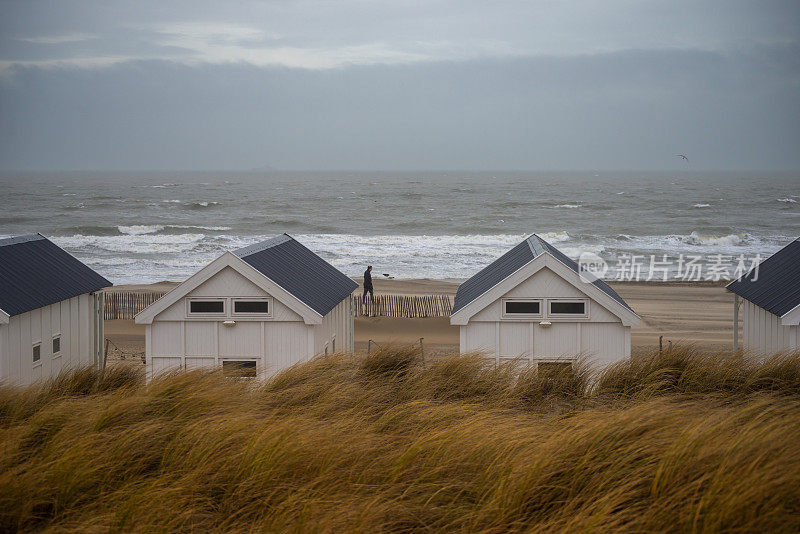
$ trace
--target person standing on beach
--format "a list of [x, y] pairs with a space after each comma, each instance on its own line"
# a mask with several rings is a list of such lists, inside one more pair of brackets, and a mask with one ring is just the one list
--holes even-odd
[[367, 292], [369, 292], [371, 300], [374, 305], [374, 295], [372, 279], [371, 274], [372, 267], [373, 266], [369, 265], [364, 273], [364, 279], [363, 288], [364, 286], [363, 298], [364, 304], [366, 301]]

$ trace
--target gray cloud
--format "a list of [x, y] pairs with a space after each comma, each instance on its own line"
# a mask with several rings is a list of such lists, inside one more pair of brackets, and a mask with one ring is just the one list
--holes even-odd
[[486, 169], [667, 168], [675, 166], [674, 152], [689, 152], [696, 168], [799, 168], [800, 70], [797, 4], [778, 2], [594, 2], [470, 2], [384, 3], [343, 1], [339, 2], [262, 2], [220, 6], [216, 3], [103, 4], [10, 3], [0, 6], [0, 155], [5, 168], [209, 169], [258, 167], [267, 163], [282, 168], [457, 168]]

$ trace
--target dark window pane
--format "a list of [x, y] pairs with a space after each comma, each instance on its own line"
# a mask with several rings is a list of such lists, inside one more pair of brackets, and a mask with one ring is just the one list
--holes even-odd
[[33, 362], [36, 362], [40, 360], [40, 353], [41, 349], [40, 345], [37, 345], [33, 346]]
[[53, 349], [52, 351], [54, 355], [55, 354], [60, 352], [60, 337], [55, 337], [57, 338], [54, 338], [52, 343]]
[[224, 301], [190, 301], [190, 313], [224, 313]]
[[506, 307], [506, 314], [540, 314], [540, 303], [537, 301], [508, 301], [505, 303]]
[[554, 314], [576, 314], [581, 315], [585, 314], [585, 302], [550, 302], [550, 311]]
[[256, 361], [223, 361], [222, 365], [223, 371], [223, 375], [227, 377], [256, 377]]
[[235, 313], [255, 313], [266, 314], [269, 312], [268, 305], [268, 301], [234, 301], [234, 309]]

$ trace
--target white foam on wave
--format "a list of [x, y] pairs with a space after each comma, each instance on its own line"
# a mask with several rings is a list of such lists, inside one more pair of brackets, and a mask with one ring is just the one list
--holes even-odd
[[785, 197], [787, 198], [781, 198], [777, 199], [778, 202], [789, 203], [796, 203], [797, 201], [793, 198]]
[[223, 226], [213, 226], [191, 225], [168, 225], [169, 228], [188, 229], [198, 229], [212, 231], [226, 231], [231, 230], [231, 227]]
[[710, 204], [704, 203], [697, 203], [692, 206], [695, 208], [706, 208], [711, 206]]
[[162, 200], [162, 203], [182, 203], [182, 201], [177, 199], [172, 199], [168, 200]]
[[119, 226], [117, 227], [120, 233], [131, 235], [141, 235], [155, 233], [160, 231], [164, 229], [164, 226], [160, 225], [132, 225], [130, 226]]
[[722, 246], [738, 245], [743, 241], [746, 236], [745, 234], [712, 235], [702, 235], [695, 231], [690, 234], [688, 239], [690, 243], [699, 245]]
[[567, 241], [571, 239], [571, 236], [565, 231], [557, 231], [553, 232], [548, 232], [537, 234], [543, 239], [551, 243], [557, 243]]
[[105, 253], [109, 252], [131, 254], [168, 254], [189, 252], [199, 248], [205, 238], [204, 234], [192, 233], [188, 234], [167, 235], [157, 234], [141, 234], [110, 236], [97, 236], [77, 235], [53, 238], [58, 245], [68, 249], [77, 250], [87, 253]]
[[555, 205], [555, 208], [562, 208], [573, 209], [580, 208], [583, 206], [580, 204], [574, 204], [564, 203], [566, 204], [561, 204]]

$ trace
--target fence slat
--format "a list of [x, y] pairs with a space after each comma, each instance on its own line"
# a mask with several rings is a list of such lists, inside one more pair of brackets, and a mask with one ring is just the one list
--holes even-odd
[[410, 318], [435, 317], [449, 317], [453, 304], [452, 296], [442, 294], [430, 295], [407, 295], [387, 294], [375, 295], [374, 302], [369, 298], [365, 303], [360, 295], [354, 293], [355, 304], [355, 317], [372, 316], [399, 317]]
[[156, 292], [114, 291], [104, 291], [104, 319], [108, 320], [121, 319], [133, 319], [135, 315], [154, 302], [163, 296], [166, 292]]

